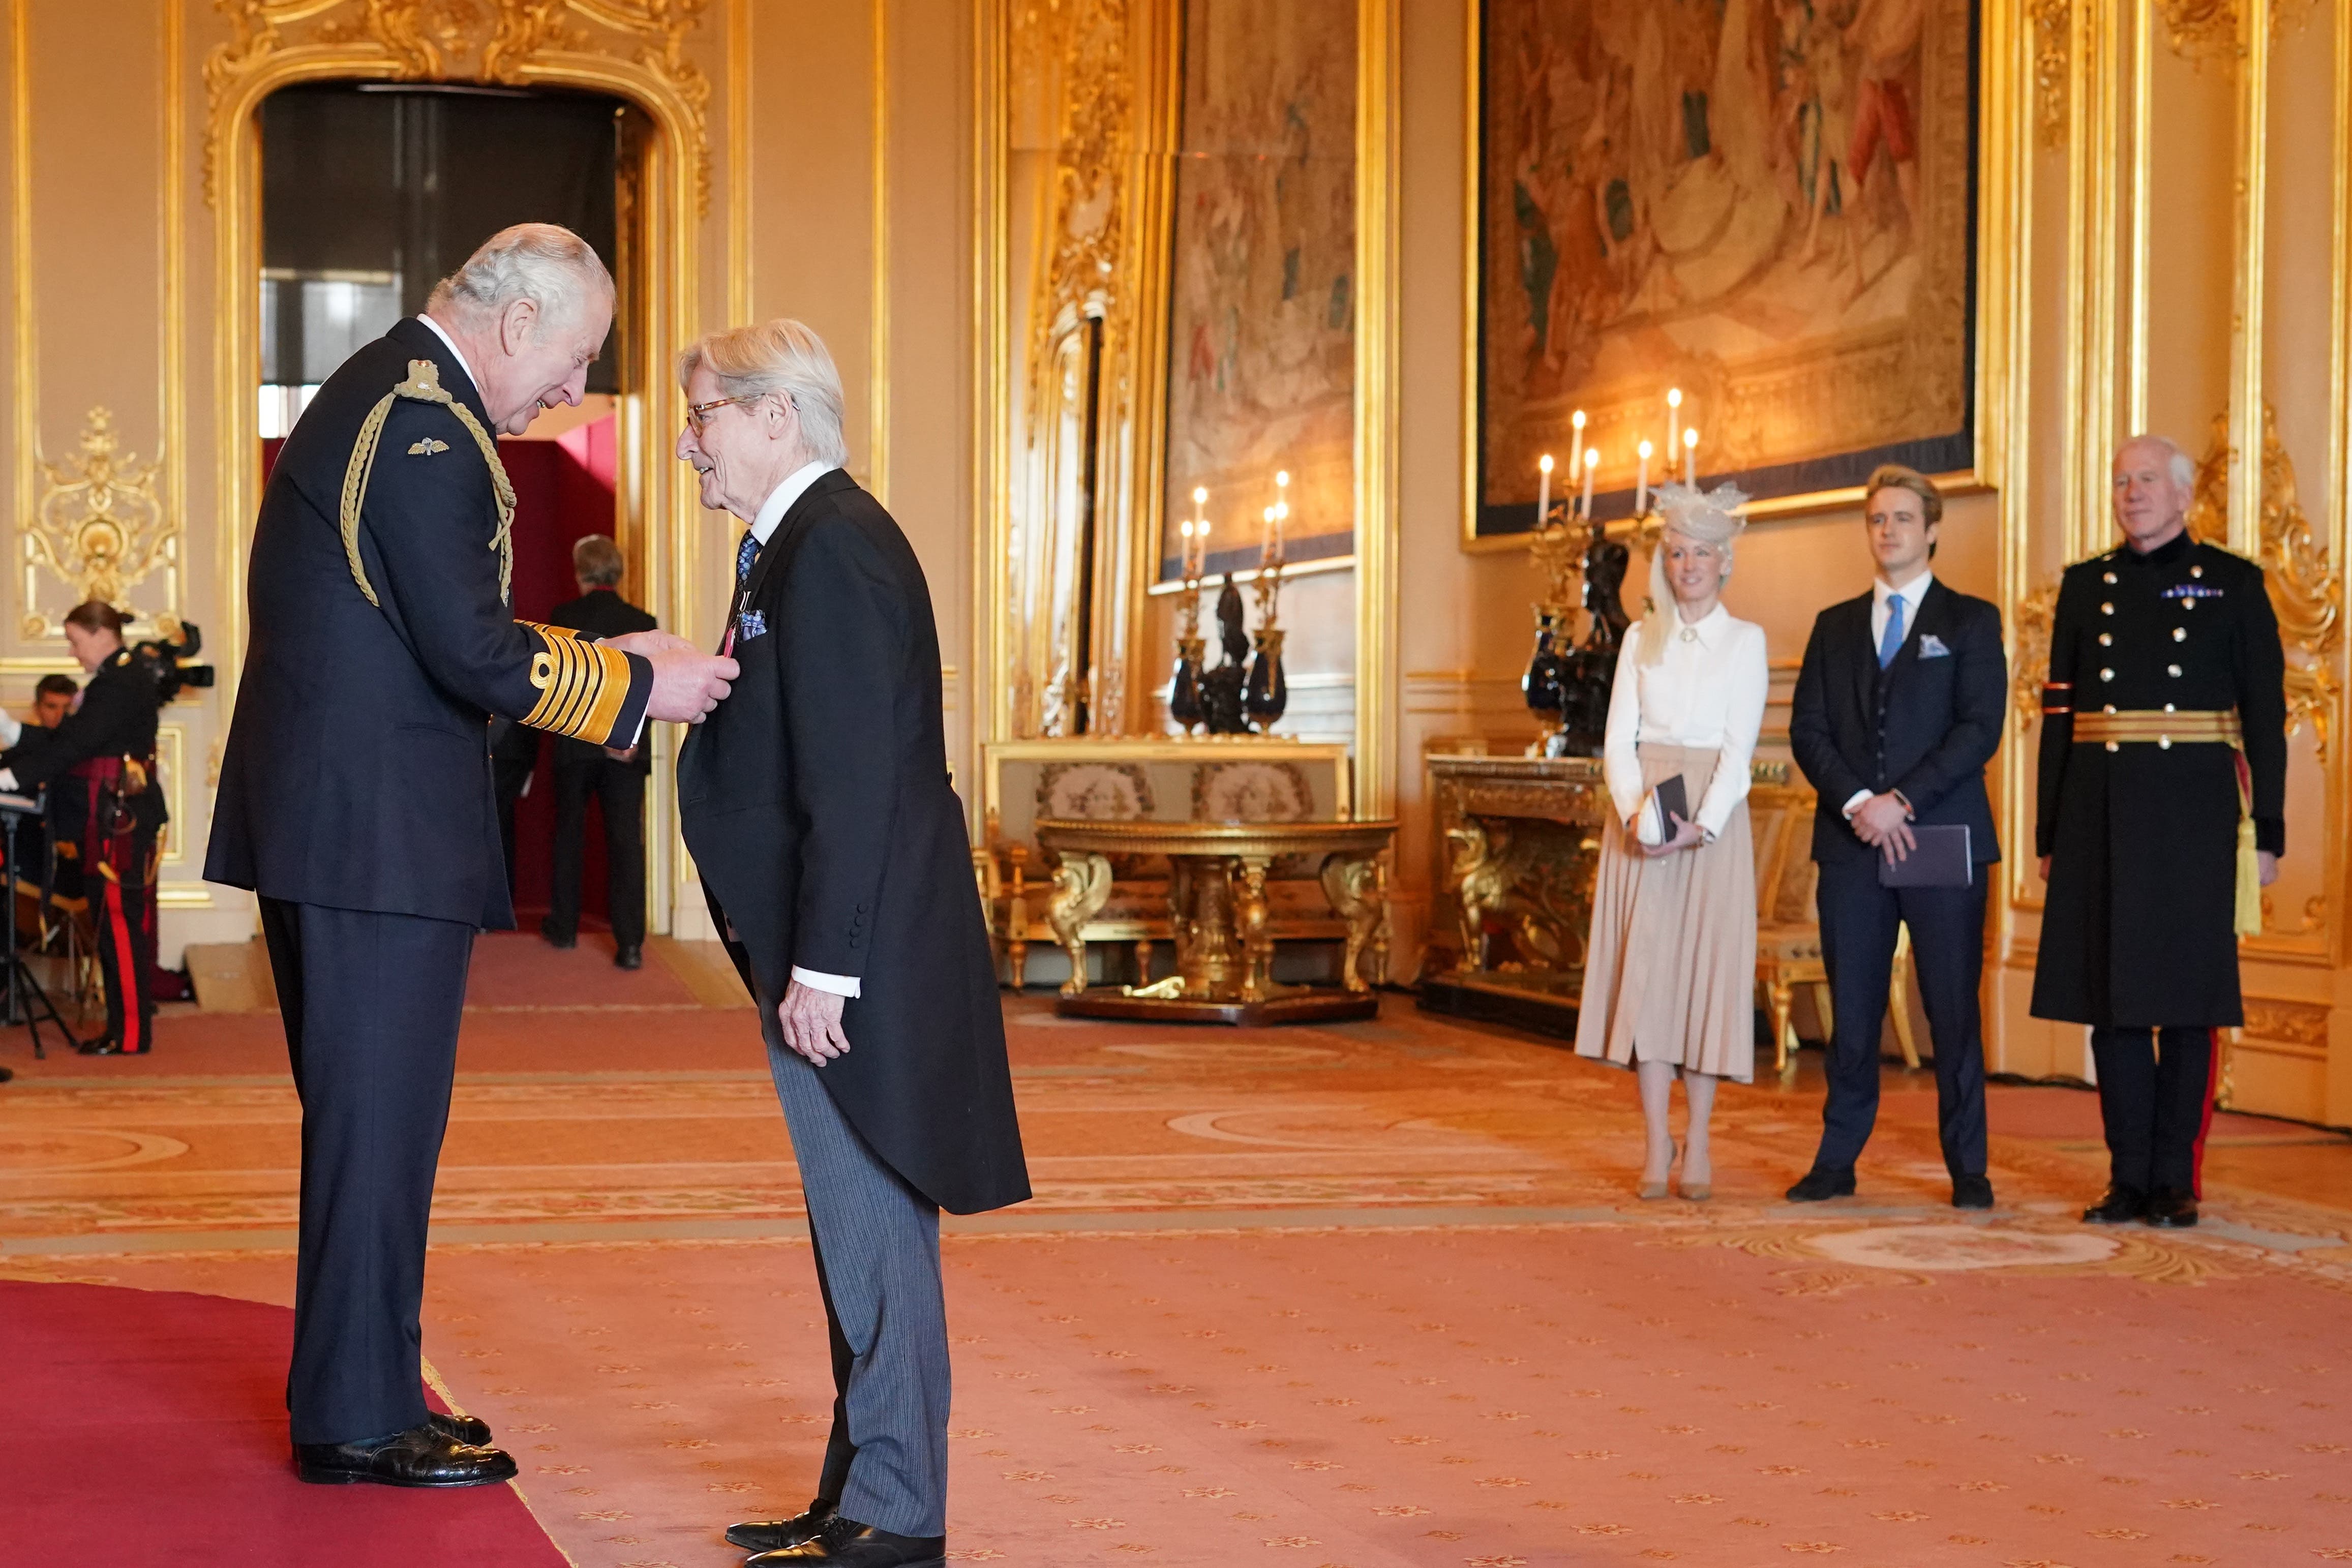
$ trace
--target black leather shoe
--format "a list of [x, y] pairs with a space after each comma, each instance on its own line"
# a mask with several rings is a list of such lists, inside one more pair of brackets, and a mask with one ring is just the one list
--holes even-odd
[[833, 1564], [839, 1568], [943, 1568], [945, 1537], [919, 1538], [898, 1535], [859, 1523], [837, 1513], [829, 1518], [817, 1534], [793, 1546], [761, 1552], [746, 1559], [744, 1568], [780, 1568], [801, 1564]]
[[551, 921], [543, 919], [540, 925], [540, 935], [552, 947], [558, 950], [571, 950], [576, 948], [577, 942], [576, 934], [566, 934], [559, 932], [553, 926]]
[[2195, 1227], [2200, 1222], [2199, 1205], [2193, 1193], [2178, 1189], [2158, 1188], [2148, 1197], [2143, 1216], [2147, 1224], [2152, 1226], [2173, 1228]]
[[352, 1443], [294, 1445], [298, 1474], [303, 1481], [322, 1484], [372, 1483], [411, 1488], [454, 1488], [493, 1484], [512, 1479], [518, 1473], [514, 1459], [499, 1449], [460, 1443], [429, 1421], [386, 1438]]
[[2143, 1218], [2147, 1207], [2147, 1194], [2129, 1185], [2113, 1184], [2100, 1201], [2083, 1213], [2084, 1223], [2108, 1225], [2124, 1224]]
[[108, 1035], [91, 1040], [78, 1042], [75, 1048], [79, 1054], [89, 1056], [110, 1056], [132, 1054], [146, 1054], [144, 1050], [135, 1051], [128, 1050], [121, 1037]]
[[803, 1514], [785, 1520], [739, 1522], [725, 1531], [727, 1543], [751, 1552], [766, 1552], [796, 1546], [817, 1536], [835, 1512], [837, 1501], [817, 1497]]
[[616, 967], [625, 970], [633, 971], [640, 969], [643, 964], [642, 949], [635, 945], [617, 946], [614, 962]]
[[1816, 1166], [1786, 1192], [1788, 1201], [1798, 1203], [1816, 1202], [1853, 1194], [1856, 1189], [1854, 1173], [1852, 1168], [1835, 1169]]
[[1994, 1205], [1994, 1193], [1989, 1179], [1981, 1174], [1963, 1174], [1953, 1177], [1951, 1203], [1956, 1209], [1991, 1209]]
[[436, 1412], [428, 1412], [428, 1423], [456, 1442], [470, 1446], [488, 1447], [493, 1436], [488, 1424], [478, 1418]]

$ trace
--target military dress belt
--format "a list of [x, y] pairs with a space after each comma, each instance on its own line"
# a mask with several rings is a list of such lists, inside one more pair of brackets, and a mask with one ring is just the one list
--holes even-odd
[[2132, 710], [2077, 712], [2074, 716], [2072, 741], [2079, 744], [2103, 744], [2112, 752], [2124, 744], [2151, 743], [2167, 750], [2176, 744], [2215, 743], [2242, 749], [2242, 728], [2236, 710]]

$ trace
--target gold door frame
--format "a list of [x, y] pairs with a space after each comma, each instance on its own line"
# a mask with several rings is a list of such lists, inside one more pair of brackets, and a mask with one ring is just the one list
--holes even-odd
[[[1131, 157], [1132, 178], [1121, 199], [1124, 232], [1115, 252], [1123, 302], [1106, 308], [1106, 415], [1096, 494], [1097, 515], [1114, 520], [1117, 544], [1097, 574], [1095, 668], [1118, 681], [1124, 700], [1118, 731], [1139, 732], [1165, 650], [1140, 646], [1139, 633], [1161, 531], [1171, 181], [1151, 153], [1173, 144], [1181, 16], [1181, 0], [1097, 0], [1102, 11], [1136, 33], [1128, 101], [1108, 155]], [[1358, 0], [1355, 464], [1355, 796], [1360, 810], [1375, 816], [1391, 809], [1395, 785], [1396, 416], [1394, 377], [1397, 346], [1395, 152], [1399, 87], [1394, 53], [1400, 0]], [[1031, 462], [1026, 430], [1014, 428], [1011, 388], [1036, 381], [1051, 331], [1032, 330], [1029, 343], [1014, 343], [1013, 271], [1010, 126], [1014, 10], [1013, 0], [985, 0], [978, 35], [975, 140], [974, 659], [990, 681], [972, 726], [971, 766], [977, 767], [982, 746], [1021, 737], [1012, 672], [1024, 658], [1015, 593], [1013, 479]], [[1110, 367], [1113, 327], [1128, 331], [1119, 364]]]
[[[681, 635], [705, 641], [692, 590], [700, 556], [698, 510], [681, 466], [670, 461], [667, 433], [679, 427], [684, 408], [666, 370], [693, 334], [698, 315], [691, 249], [708, 198], [709, 162], [704, 116], [709, 84], [677, 53], [688, 18], [646, 24], [666, 33], [666, 49], [626, 33], [611, 39], [613, 56], [489, 41], [479, 75], [462, 69], [467, 59], [401, 47], [397, 36], [367, 33], [365, 18], [351, 18], [346, 36], [330, 41], [289, 42], [278, 30], [343, 9], [342, 0], [291, 6], [241, 0], [245, 37], [214, 51], [205, 68], [210, 99], [205, 153], [206, 193], [215, 211], [215, 405], [221, 423], [216, 470], [223, 523], [218, 544], [226, 656], [220, 660], [221, 713], [232, 713], [247, 635], [244, 574], [259, 495], [257, 388], [260, 371], [257, 289], [261, 244], [259, 104], [283, 87], [326, 80], [479, 81], [588, 89], [626, 100], [651, 122], [640, 167], [620, 172], [637, 211], [622, 215], [625, 256], [614, 268], [625, 310], [635, 295], [639, 338], [627, 346], [643, 383], [617, 397], [616, 535], [651, 609]], [[664, 934], [693, 873], [677, 843], [672, 726], [652, 725], [656, 763], [646, 837], [652, 931]]]

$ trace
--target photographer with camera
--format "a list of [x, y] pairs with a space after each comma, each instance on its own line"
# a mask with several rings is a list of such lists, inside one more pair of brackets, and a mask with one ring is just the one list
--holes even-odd
[[106, 602], [92, 600], [78, 605], [65, 616], [65, 637], [89, 678], [79, 708], [48, 731], [26, 727], [0, 759], [0, 790], [26, 792], [49, 785], [48, 825], [59, 861], [78, 861], [90, 905], [104, 978], [108, 1013], [106, 1035], [78, 1047], [85, 1055], [144, 1054], [152, 1048], [156, 923], [153, 892], [160, 832], [167, 817], [155, 760], [160, 707], [184, 678], [175, 658], [194, 647], [124, 646], [122, 633], [129, 618]]

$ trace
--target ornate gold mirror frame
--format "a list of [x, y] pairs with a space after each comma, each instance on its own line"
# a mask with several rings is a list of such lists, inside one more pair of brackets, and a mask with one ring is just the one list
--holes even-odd
[[[233, 37], [208, 56], [205, 195], [215, 212], [217, 479], [224, 527], [220, 529], [222, 712], [231, 711], [247, 635], [244, 568], [261, 485], [257, 397], [259, 382], [260, 150], [257, 110], [269, 93], [299, 83], [325, 80], [455, 81], [581, 89], [616, 96], [641, 110], [652, 126], [636, 165], [622, 169], [621, 258], [612, 258], [631, 330], [619, 407], [618, 538], [647, 605], [668, 627], [701, 639], [694, 585], [702, 528], [685, 469], [669, 458], [668, 440], [684, 416], [667, 370], [698, 321], [692, 247], [709, 202], [708, 80], [683, 51], [699, 8], [662, 0], [564, 0], [557, 5], [503, 3], [473, 18], [449, 22], [442, 8], [409, 0], [226, 0]], [[677, 848], [671, 726], [656, 726], [656, 767], [646, 836], [649, 885], [664, 891], [652, 911], [654, 931], [664, 933], [692, 870]]]
[[[986, 0], [979, 27], [975, 192], [974, 662], [983, 675], [971, 763], [986, 743], [1072, 731], [1067, 720], [1080, 699], [1090, 703], [1089, 734], [1151, 734], [1150, 698], [1172, 650], [1142, 645], [1146, 595], [1156, 568], [1161, 530], [1171, 200], [1166, 155], [1174, 142], [1182, 0], [1069, 0], [1055, 8]], [[1354, 559], [1356, 801], [1370, 816], [1391, 809], [1395, 776], [1395, 203], [1398, 0], [1358, 0]], [[1067, 622], [1077, 607], [1046, 602], [1069, 546], [1036, 516], [1035, 500], [1079, 482], [1066, 413], [1087, 396], [1097, 410], [1089, 499], [1109, 548], [1097, 554], [1086, 636], [1089, 676], [1072, 674]], [[1051, 176], [1024, 183], [1014, 166], [1019, 116], [1041, 100], [1055, 105]]]

